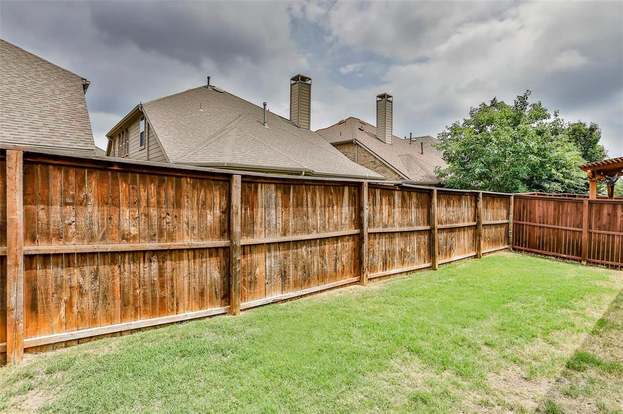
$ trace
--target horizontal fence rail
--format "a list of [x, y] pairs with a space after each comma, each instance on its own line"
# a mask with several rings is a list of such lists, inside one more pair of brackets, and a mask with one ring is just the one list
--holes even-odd
[[513, 249], [578, 261], [619, 268], [623, 268], [623, 199], [608, 200], [606, 199], [590, 200], [586, 198], [558, 197], [530, 194], [514, 196], [513, 245]]
[[54, 344], [74, 343], [100, 336], [225, 313], [235, 314], [245, 309], [350, 284], [424, 268], [435, 268], [441, 264], [510, 247], [513, 207], [512, 195], [439, 189], [349, 180], [328, 180], [252, 175], [99, 159], [90, 159], [9, 149], [0, 151], [0, 284], [0, 353], [13, 363], [20, 360], [25, 349], [34, 350]]

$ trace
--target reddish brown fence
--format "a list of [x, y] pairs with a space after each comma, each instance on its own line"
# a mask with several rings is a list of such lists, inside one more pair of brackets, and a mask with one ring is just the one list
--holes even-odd
[[591, 200], [585, 198], [555, 197], [535, 195], [514, 195], [514, 210], [513, 249], [520, 250], [585, 262], [622, 268], [623, 264], [623, 199], [610, 200], [605, 199]]
[[239, 310], [356, 282], [427, 267], [508, 247], [511, 196], [499, 194], [403, 187], [377, 183], [234, 174], [201, 169], [97, 159], [83, 159], [57, 155], [9, 150], [0, 152], [0, 350], [13, 362], [20, 359], [24, 349], [31, 350], [58, 343], [73, 343], [92, 337], [229, 312], [236, 314]]

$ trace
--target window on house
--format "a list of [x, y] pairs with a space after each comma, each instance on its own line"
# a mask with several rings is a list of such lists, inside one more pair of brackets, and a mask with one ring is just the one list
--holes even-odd
[[145, 146], [145, 138], [146, 140], [145, 131], [145, 119], [142, 115], [139, 122], [139, 148], [144, 150]]

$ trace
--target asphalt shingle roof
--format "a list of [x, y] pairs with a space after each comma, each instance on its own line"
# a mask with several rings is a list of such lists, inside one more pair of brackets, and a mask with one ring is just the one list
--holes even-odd
[[407, 139], [393, 136], [391, 145], [386, 143], [376, 137], [376, 127], [355, 117], [350, 117], [329, 127], [316, 131], [332, 144], [356, 141], [390, 165], [408, 180], [423, 184], [438, 184], [439, 180], [435, 173], [435, 168], [446, 166], [440, 152], [434, 146], [438, 141], [430, 136], [421, 136], [413, 138], [412, 143]]
[[174, 163], [184, 163], [204, 166], [225, 167], [243, 169], [258, 169], [331, 176], [382, 179], [379, 175], [351, 161], [315, 132], [297, 127], [287, 119], [269, 112], [267, 116], [267, 126], [263, 126], [263, 108], [218, 88], [202, 86], [142, 104], [143, 111], [156, 133], [170, 161]]
[[77, 154], [92, 155], [95, 147], [83, 90], [89, 81], [73, 73], [49, 62], [12, 44], [0, 39], [0, 142], [36, 147], [70, 149]]

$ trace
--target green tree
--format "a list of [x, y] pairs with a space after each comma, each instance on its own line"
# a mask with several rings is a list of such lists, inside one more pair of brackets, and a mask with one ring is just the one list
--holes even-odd
[[565, 132], [570, 140], [570, 141], [575, 143], [586, 163], [603, 160], [607, 154], [605, 148], [600, 144], [601, 136], [601, 131], [599, 127], [596, 123], [591, 123], [588, 125], [583, 122], [579, 121], [568, 124]]
[[566, 126], [556, 111], [553, 115], [539, 102], [533, 103], [529, 102], [530, 91], [518, 96], [512, 106], [494, 98], [491, 102], [471, 109], [468, 118], [454, 123], [439, 134], [439, 147], [448, 166], [437, 171], [442, 181], [447, 187], [509, 192], [541, 191], [546, 192], [584, 192], [586, 188], [585, 174], [578, 168], [584, 161], [580, 152], [565, 132]]

